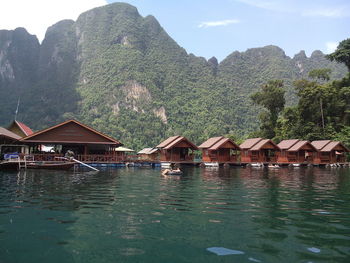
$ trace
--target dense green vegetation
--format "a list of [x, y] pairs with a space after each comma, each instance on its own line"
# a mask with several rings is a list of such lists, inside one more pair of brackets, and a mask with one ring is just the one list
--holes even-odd
[[[350, 146], [350, 72], [343, 79], [330, 81], [331, 69], [316, 69], [309, 72], [309, 79], [302, 79], [294, 81], [294, 86], [299, 100], [297, 104], [293, 106], [285, 108], [276, 122], [272, 122], [267, 119], [261, 119], [260, 135], [266, 135], [266, 131], [269, 131], [273, 138], [277, 141], [296, 138], [309, 140], [326, 139], [339, 140]], [[268, 84], [262, 87], [262, 91], [256, 93], [251, 97], [255, 103], [260, 104], [269, 109], [270, 114], [274, 108], [276, 115], [280, 112], [283, 100], [282, 99], [283, 95], [281, 89], [267, 90], [265, 88], [274, 82], [270, 81]], [[350, 39], [342, 41], [335, 52], [327, 56], [329, 59], [336, 59], [348, 66], [350, 55]], [[265, 98], [272, 102], [280, 101], [281, 103], [277, 105], [267, 105], [263, 103]]]
[[274, 128], [276, 126], [279, 113], [284, 109], [285, 101], [284, 96], [285, 92], [283, 88], [283, 81], [279, 80], [269, 80], [268, 83], [262, 86], [262, 90], [252, 94], [251, 98], [255, 104], [262, 106], [268, 110], [266, 111], [262, 111], [259, 116], [260, 122], [261, 124], [260, 129], [260, 133], [262, 137], [267, 138], [271, 138], [275, 137], [275, 133]]
[[[156, 145], [168, 136], [183, 135], [198, 144], [212, 136], [226, 135], [239, 139], [257, 130], [259, 126], [257, 113], [261, 106], [255, 106], [250, 99], [251, 94], [257, 92], [260, 86], [272, 79], [281, 79], [284, 84], [286, 105], [295, 105], [298, 101], [299, 92], [294, 90], [292, 83], [297, 79], [306, 78], [309, 71], [319, 68], [328, 68], [332, 70], [330, 78], [334, 80], [344, 77], [347, 68], [339, 63], [328, 61], [320, 51], [316, 51], [308, 58], [302, 51], [293, 58], [288, 58], [280, 48], [273, 46], [249, 49], [245, 52], [234, 52], [219, 64], [215, 57], [208, 60], [189, 54], [172, 39], [152, 16], [141, 17], [135, 7], [122, 3], [115, 3], [82, 13], [77, 21], [65, 20], [58, 23], [49, 28], [42, 44], [24, 30], [0, 31], [0, 100], [1, 104], [0, 125], [5, 127], [13, 119], [18, 98], [22, 97], [18, 118], [36, 130], [41, 129], [68, 119], [74, 118], [116, 138], [128, 146], [137, 150], [144, 147]], [[270, 116], [273, 123], [276, 113]], [[12, 70], [15, 77], [11, 78]]]

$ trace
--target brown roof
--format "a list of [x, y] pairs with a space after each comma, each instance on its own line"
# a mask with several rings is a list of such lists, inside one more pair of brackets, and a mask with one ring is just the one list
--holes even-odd
[[160, 149], [154, 148], [145, 148], [143, 149], [136, 154], [152, 154], [158, 151]]
[[311, 143], [318, 151], [320, 150], [324, 147], [329, 143], [332, 141], [328, 140], [318, 140], [316, 141], [312, 141]]
[[18, 140], [22, 138], [18, 135], [2, 127], [0, 127], [0, 136], [3, 136], [14, 140]]
[[212, 146], [208, 149], [213, 150], [217, 150], [221, 146], [226, 143], [229, 142], [233, 145], [233, 149], [239, 149], [240, 151], [240, 147], [230, 139], [228, 138], [223, 137], [222, 139], [217, 142]]
[[164, 149], [172, 149], [170, 148], [177, 146], [175, 145], [183, 141], [187, 142], [191, 147], [189, 147], [196, 150], [199, 148], [190, 141], [186, 138], [181, 136], [177, 138], [170, 143], [166, 146], [165, 145]]
[[225, 137], [221, 136], [218, 136], [220, 137], [214, 137], [210, 138], [206, 141], [201, 144], [201, 145], [197, 147], [199, 148], [209, 148], [215, 144], [223, 138]]
[[264, 139], [260, 138], [250, 138], [252, 139], [248, 139], [243, 142], [239, 147], [242, 149], [249, 149], [253, 147], [255, 145], [262, 140]]
[[298, 151], [304, 146], [308, 144], [308, 145], [312, 147], [314, 151], [318, 151], [317, 150], [309, 141], [299, 141], [286, 151]]
[[298, 139], [292, 139], [288, 140], [283, 140], [277, 145], [281, 150], [285, 150], [289, 149], [299, 141]]
[[266, 144], [271, 143], [274, 147], [275, 149], [279, 149], [279, 148], [272, 140], [268, 139], [264, 139], [260, 141], [251, 148], [248, 150], [254, 151], [258, 151], [263, 148]]
[[[57, 128], [65, 125], [69, 123], [73, 123], [89, 131], [106, 139], [112, 143], [110, 144], [122, 146], [121, 145], [123, 144], [113, 138], [106, 135], [94, 129], [75, 120], [69, 120], [48, 128], [34, 133], [26, 137], [21, 139], [21, 141], [26, 142], [39, 142], [36, 140], [32, 138], [34, 137], [43, 134], [49, 131], [53, 130]], [[77, 143], [74, 141], [63, 141], [66, 143]], [[41, 141], [45, 143], [50, 143], [50, 141]], [[55, 141], [55, 143], [60, 143], [57, 141]], [[98, 142], [99, 143], [103, 144], [104, 143]]]
[[349, 152], [349, 149], [342, 144], [341, 142], [337, 141], [331, 141], [331, 142], [326, 145], [326, 146], [321, 149], [321, 152], [328, 152], [332, 151], [335, 147], [340, 146], [345, 150], [343, 151]]
[[157, 146], [155, 147], [158, 148], [163, 148], [167, 146], [169, 144], [181, 136], [173, 136], [171, 137], [170, 137], [161, 143]]

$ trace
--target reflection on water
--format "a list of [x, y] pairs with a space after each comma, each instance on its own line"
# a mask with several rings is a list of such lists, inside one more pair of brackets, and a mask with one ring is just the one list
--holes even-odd
[[[82, 173], [39, 171], [29, 171], [17, 173], [0, 172], [0, 262], [350, 262], [350, 170], [345, 168], [331, 169], [307, 168], [283, 168], [279, 169], [247, 168], [191, 168], [185, 168], [183, 177], [162, 177], [159, 169], [122, 169], [106, 170], [99, 173]], [[223, 256], [219, 256], [206, 250], [213, 247], [220, 247], [245, 253]]]

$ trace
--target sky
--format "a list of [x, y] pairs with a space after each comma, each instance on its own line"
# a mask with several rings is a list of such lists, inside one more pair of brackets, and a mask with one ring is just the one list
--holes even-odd
[[[189, 53], [204, 57], [208, 59], [214, 56], [220, 61], [234, 51], [245, 51], [250, 48], [260, 47], [268, 45], [276, 45], [283, 49], [287, 55], [292, 57], [303, 49], [309, 57], [314, 50], [320, 50], [327, 54], [334, 51], [339, 42], [350, 37], [350, 0], [123, 0], [126, 2], [137, 7], [142, 16], [153, 15], [172, 38]], [[0, 0], [0, 29], [14, 29], [18, 27], [25, 27], [29, 33], [37, 35], [40, 42], [44, 38], [45, 32], [48, 27], [63, 19], [71, 19], [76, 20], [79, 14], [92, 8], [117, 1], [109, 0]]]

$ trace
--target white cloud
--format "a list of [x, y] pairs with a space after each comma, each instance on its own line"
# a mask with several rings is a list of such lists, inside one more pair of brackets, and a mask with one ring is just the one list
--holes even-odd
[[298, 15], [314, 17], [326, 17], [331, 18], [350, 17], [350, 7], [349, 3], [344, 0], [337, 1], [331, 0], [316, 1], [294, 0], [286, 0], [282, 1], [278, 0], [234, 0], [234, 1], [246, 4], [254, 7], [272, 11], [277, 12], [298, 14]]
[[240, 21], [236, 19], [229, 19], [227, 20], [213, 21], [203, 22], [198, 25], [199, 29], [200, 28], [214, 27], [219, 26], [226, 26], [230, 24], [235, 24], [240, 23]]
[[11, 0], [5, 0], [1, 2], [0, 23], [0, 29], [5, 29], [12, 30], [18, 27], [25, 27], [29, 33], [37, 35], [40, 42], [43, 39], [47, 28], [59, 21], [65, 19], [71, 19], [76, 20], [81, 13], [90, 9], [107, 4], [106, 0], [19, 0], [15, 1]]
[[302, 13], [302, 15], [307, 16], [329, 17], [331, 18], [331, 17], [335, 18], [347, 16], [349, 15], [348, 10], [349, 12], [349, 9], [345, 7], [343, 8], [340, 7], [336, 8], [318, 8], [306, 10], [305, 9]]
[[339, 43], [337, 42], [327, 42], [326, 45], [326, 52], [327, 54], [332, 53], [335, 51]]

